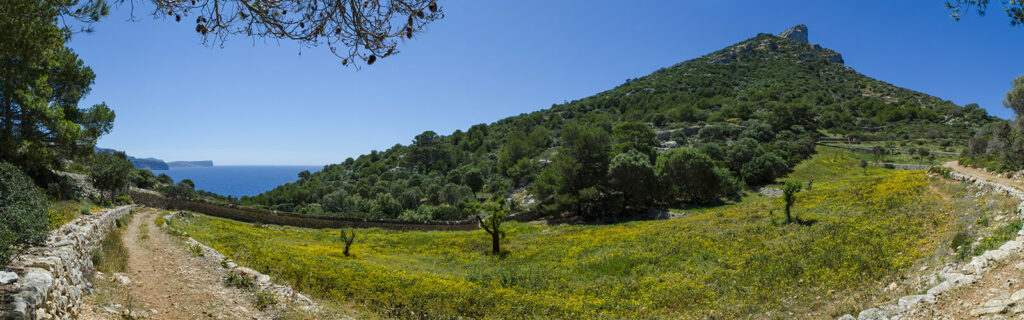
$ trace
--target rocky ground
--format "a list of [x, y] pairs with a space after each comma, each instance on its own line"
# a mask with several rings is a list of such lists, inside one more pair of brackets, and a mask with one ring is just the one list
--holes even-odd
[[[857, 319], [1024, 319], [1024, 241], [1018, 236], [996, 250], [992, 250], [974, 259], [962, 268], [948, 267], [941, 272], [939, 277], [957, 284], [946, 287], [944, 283], [930, 289], [922, 294], [903, 297], [894, 305], [884, 306], [860, 313]], [[1024, 191], [1024, 181], [998, 176], [979, 169], [962, 167], [954, 161], [942, 165], [960, 173], [967, 174], [988, 181]], [[848, 315], [839, 319], [846, 320], [855, 318]], [[897, 309], [904, 310], [899, 312], [889, 312]]]
[[217, 265], [207, 259], [195, 256], [179, 241], [156, 227], [154, 221], [158, 216], [158, 210], [144, 209], [137, 213], [124, 234], [124, 241], [129, 253], [128, 268], [124, 274], [107, 275], [100, 273], [94, 276], [95, 293], [86, 298], [86, 303], [82, 307], [82, 319], [236, 319], [270, 319], [270, 315], [254, 307], [255, 296], [252, 292], [225, 285], [226, 273]]

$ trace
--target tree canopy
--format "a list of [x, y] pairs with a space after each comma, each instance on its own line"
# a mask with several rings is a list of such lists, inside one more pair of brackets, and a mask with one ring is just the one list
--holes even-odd
[[[959, 21], [963, 15], [973, 10], [977, 11], [979, 15], [985, 15], [989, 7], [989, 0], [947, 0], [945, 4], [947, 9], [952, 11], [951, 15], [955, 20]], [[1015, 26], [1024, 23], [1024, 1], [1017, 0], [1002, 1], [1005, 6], [1004, 10], [1009, 18], [1011, 25]]]
[[115, 115], [104, 103], [80, 109], [77, 104], [89, 91], [96, 75], [64, 44], [70, 35], [68, 29], [56, 26], [62, 12], [48, 1], [13, 0], [0, 5], [0, 160], [7, 161], [26, 169], [31, 175], [38, 175], [44, 168], [57, 165], [64, 159], [71, 159], [91, 153], [97, 139], [111, 130]]
[[[368, 65], [399, 52], [399, 41], [410, 38], [432, 22], [444, 18], [443, 9], [433, 0], [330, 0], [290, 1], [200, 0], [152, 0], [154, 17], [164, 17], [180, 23], [194, 24], [196, 33], [200, 35], [204, 44], [222, 44], [229, 38], [234, 36], [295, 41], [305, 47], [325, 46], [341, 60], [342, 65], [355, 65], [358, 60]], [[133, 11], [137, 0], [60, 0], [41, 2], [52, 5], [57, 14], [88, 23], [97, 21], [110, 13], [110, 2], [121, 4], [128, 3]]]

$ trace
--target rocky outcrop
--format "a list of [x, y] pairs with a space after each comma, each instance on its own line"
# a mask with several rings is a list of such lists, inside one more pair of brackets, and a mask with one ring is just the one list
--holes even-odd
[[756, 37], [706, 56], [707, 61], [712, 64], [726, 64], [737, 62], [753, 61], [759, 53], [772, 53], [792, 56], [797, 63], [813, 59], [823, 59], [828, 62], [838, 64], [845, 64], [841, 54], [832, 50], [823, 48], [819, 45], [811, 45], [807, 39], [808, 30], [806, 26], [801, 24], [776, 35], [766, 34], [760, 34]]
[[0, 276], [3, 281], [0, 285], [0, 319], [77, 319], [83, 297], [90, 286], [87, 276], [93, 269], [92, 260], [92, 252], [99, 248], [101, 241], [114, 226], [114, 221], [129, 213], [130, 205], [104, 210], [74, 220], [51, 232], [43, 246], [31, 248], [16, 258]]
[[[906, 296], [901, 298], [895, 303], [861, 311], [855, 319], [851, 314], [838, 318], [843, 320], [856, 319], [862, 320], [869, 319], [903, 319], [916, 314], [923, 306], [935, 303], [937, 298], [954, 289], [960, 288], [976, 282], [996, 264], [1004, 261], [1013, 254], [1024, 251], [1024, 230], [1021, 230], [1013, 240], [1008, 241], [996, 249], [987, 251], [957, 268], [945, 268], [936, 275], [940, 280], [936, 285], [926, 290], [924, 294]], [[975, 187], [990, 190], [995, 193], [1002, 193], [1020, 201], [1015, 213], [1017, 218], [1024, 218], [1024, 192], [1018, 189], [959, 172], [954, 171], [950, 173], [950, 178], [968, 183]], [[971, 317], [977, 317], [994, 314], [1001, 313], [1014, 306], [1020, 301], [1024, 301], [1024, 289], [1004, 297], [998, 297], [987, 302], [982, 307], [970, 311]]]
[[803, 24], [799, 24], [779, 34], [778, 36], [781, 37], [790, 39], [805, 43], [809, 43], [808, 40], [808, 31], [807, 26]]
[[826, 56], [826, 60], [830, 62], [840, 64], [844, 64], [845, 62], [841, 55], [842, 54], [840, 54], [836, 52], [831, 52], [833, 53], [828, 53]]

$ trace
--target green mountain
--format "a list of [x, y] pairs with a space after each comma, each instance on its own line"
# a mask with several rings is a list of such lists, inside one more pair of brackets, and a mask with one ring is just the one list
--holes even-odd
[[840, 53], [808, 43], [807, 26], [799, 25], [778, 35], [762, 34], [710, 54], [662, 69], [587, 98], [442, 135], [429, 131], [415, 137], [412, 143], [349, 159], [255, 197], [240, 199], [245, 204], [313, 214], [402, 219], [461, 219], [474, 212], [474, 203], [495, 198], [511, 198], [512, 211], [526, 210], [549, 215], [572, 213], [604, 217], [636, 214], [650, 208], [689, 203], [713, 203], [736, 195], [745, 187], [769, 184], [814, 152], [814, 140], [827, 136], [856, 136], [862, 139], [891, 140], [924, 139], [958, 141], [968, 138], [976, 128], [995, 120], [975, 105], [959, 106], [945, 100], [867, 77], [846, 66]]

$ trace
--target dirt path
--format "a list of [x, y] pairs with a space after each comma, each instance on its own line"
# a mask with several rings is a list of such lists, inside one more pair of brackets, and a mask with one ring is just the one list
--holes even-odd
[[1024, 189], [1024, 181], [1016, 180], [998, 176], [980, 169], [960, 166], [957, 161], [951, 161], [943, 164], [943, 166], [964, 173], [979, 177], [989, 181], [994, 182], [1008, 186], [1012, 186], [1020, 189]]
[[[154, 222], [158, 215], [157, 210], [147, 208], [136, 213], [124, 235], [125, 246], [128, 250], [128, 265], [126, 275], [130, 279], [129, 290], [131, 309], [141, 310], [142, 317], [153, 319], [269, 319], [267, 315], [253, 308], [253, 294], [224, 285], [225, 272], [212, 262], [200, 257], [195, 257], [178, 241], [163, 231], [157, 228]], [[102, 314], [102, 312], [87, 312], [86, 314]], [[94, 309], [102, 310], [103, 306]], [[104, 314], [115, 318], [114, 315]]]
[[[914, 319], [1016, 319], [1024, 318], [1024, 273], [1024, 252], [1019, 248], [1011, 251], [1007, 258], [993, 267], [970, 284], [938, 296], [934, 304], [926, 304], [915, 310], [905, 318]], [[1024, 187], [1024, 181], [1015, 180], [997, 176], [979, 169], [965, 167], [958, 165], [956, 161], [944, 163], [943, 166], [993, 182], [1009, 186], [1020, 188]]]

